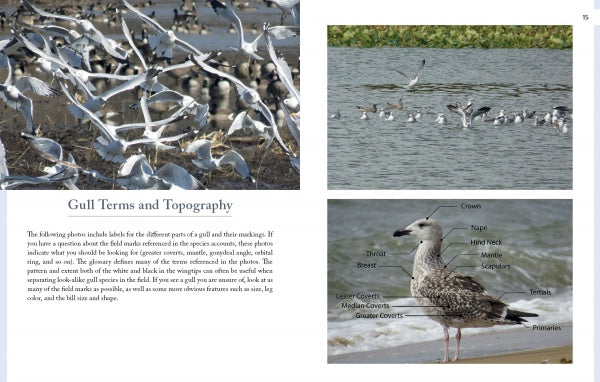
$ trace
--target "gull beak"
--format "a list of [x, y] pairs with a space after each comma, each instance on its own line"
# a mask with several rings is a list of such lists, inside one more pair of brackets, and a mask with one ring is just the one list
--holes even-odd
[[393, 237], [398, 237], [406, 235], [410, 235], [412, 231], [409, 229], [404, 229], [402, 230], [398, 230], [393, 233]]

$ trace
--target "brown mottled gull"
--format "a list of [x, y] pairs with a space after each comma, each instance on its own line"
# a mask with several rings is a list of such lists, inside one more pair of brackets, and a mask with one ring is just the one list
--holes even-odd
[[411, 283], [411, 293], [416, 299], [426, 316], [442, 325], [444, 332], [444, 362], [448, 362], [449, 327], [457, 328], [456, 340], [457, 342], [454, 360], [458, 360], [461, 336], [461, 328], [472, 327], [488, 327], [496, 325], [511, 325], [520, 324], [527, 321], [522, 317], [538, 317], [536, 313], [528, 313], [509, 309], [508, 305], [487, 293], [484, 287], [472, 278], [447, 269], [440, 252], [442, 240], [442, 228], [435, 220], [426, 218], [417, 221], [405, 228], [394, 232], [393, 236], [414, 235], [420, 242], [414, 260], [413, 271]]

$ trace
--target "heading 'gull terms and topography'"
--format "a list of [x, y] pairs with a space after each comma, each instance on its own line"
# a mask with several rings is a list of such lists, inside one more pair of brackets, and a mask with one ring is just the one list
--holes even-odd
[[106, 198], [101, 198], [97, 199], [89, 199], [82, 201], [75, 199], [70, 199], [67, 204], [69, 209], [74, 210], [141, 210], [163, 210], [175, 211], [181, 214], [185, 212], [191, 212], [195, 213], [206, 212], [210, 212], [214, 214], [218, 212], [230, 213], [233, 203], [225, 202], [221, 199], [214, 202], [178, 202], [171, 198], [156, 199], [152, 202], [112, 202]]

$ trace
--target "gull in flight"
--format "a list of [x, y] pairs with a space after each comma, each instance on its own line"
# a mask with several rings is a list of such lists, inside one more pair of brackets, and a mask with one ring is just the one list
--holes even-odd
[[[157, 130], [153, 130], [152, 126], [152, 122], [147, 103], [147, 97], [144, 92], [140, 100], [140, 105], [146, 125], [143, 135], [143, 137], [155, 140], [155, 142], [151, 143], [155, 150], [155, 154], [154, 163], [156, 163], [158, 152], [160, 150], [175, 150], [177, 147], [164, 144], [165, 141], [176, 141], [190, 135], [190, 132], [183, 133], [178, 135], [163, 139], [161, 139], [162, 135], [168, 124], [161, 125]], [[198, 132], [196, 129], [193, 134]]]
[[293, 155], [290, 149], [285, 144], [279, 133], [275, 119], [269, 108], [261, 99], [257, 91], [247, 86], [236, 77], [212, 67], [203, 61], [198, 59], [198, 57], [193, 55], [189, 55], [189, 58], [204, 71], [225, 79], [233, 83], [236, 87], [237, 92], [240, 99], [251, 107], [256, 111], [261, 113], [265, 119], [271, 126], [273, 128], [274, 136], [283, 151], [288, 155]]
[[[151, 124], [145, 122], [133, 124], [117, 126], [111, 126], [107, 125], [100, 120], [96, 114], [77, 101], [70, 92], [65, 84], [59, 81], [64, 93], [71, 102], [85, 114], [98, 129], [100, 134], [93, 146], [102, 158], [115, 163], [121, 163], [125, 161], [124, 153], [130, 146], [140, 144], [156, 144], [157, 142], [172, 141], [172, 137], [161, 138], [157, 139], [153, 138], [143, 138], [127, 141], [121, 138], [116, 132], [120, 130], [127, 130], [137, 128], [145, 128]], [[174, 114], [169, 118], [173, 121], [180, 117], [182, 110]], [[151, 123], [157, 125], [162, 125], [170, 122], [161, 120]]]
[[[49, 76], [57, 76], [61, 78], [69, 79], [76, 86], [76, 80], [63, 72], [64, 70], [74, 77], [77, 77], [84, 85], [90, 92], [98, 90], [89, 80], [96, 78], [111, 79], [125, 81], [132, 79], [135, 76], [125, 76], [106, 73], [94, 73], [72, 67], [68, 61], [61, 54], [54, 41], [49, 41], [46, 36], [41, 33], [37, 28], [30, 28], [39, 31], [38, 33], [44, 42], [46, 52], [39, 49], [28, 39], [23, 35], [13, 31], [15, 38], [19, 41], [24, 44], [26, 48], [38, 55], [37, 62], [41, 70]], [[52, 47], [59, 54], [56, 56], [50, 54]]]
[[253, 178], [247, 165], [244, 159], [240, 154], [233, 150], [227, 152], [219, 158], [214, 158], [211, 153], [212, 140], [199, 139], [191, 143], [185, 148], [185, 152], [190, 153], [196, 153], [197, 158], [192, 160], [194, 164], [203, 170], [208, 171], [212, 171], [217, 169], [226, 164], [232, 165], [237, 172], [244, 178], [247, 179], [253, 183], [255, 183], [255, 179]]
[[[298, 106], [295, 107], [299, 108], [300, 102], [300, 94], [294, 85], [291, 71], [284, 57], [278, 57], [271, 41], [271, 36], [275, 36], [272, 31], [281, 29], [283, 27], [273, 28], [268, 27], [267, 23], [263, 23], [263, 33], [267, 49], [272, 62], [275, 65], [278, 76], [285, 86], [288, 91], [296, 101]], [[283, 29], [291, 33], [287, 37], [295, 36], [295, 34], [286, 28]]]
[[153, 28], [159, 35], [148, 35], [148, 43], [157, 56], [163, 56], [167, 58], [173, 58], [173, 48], [177, 47], [185, 51], [190, 54], [201, 56], [202, 54], [199, 50], [186, 42], [178, 38], [173, 31], [165, 29], [157, 22], [139, 11], [125, 0], [122, 0], [123, 5], [129, 9], [134, 14]]
[[231, 8], [217, 0], [210, 0], [210, 4], [217, 15], [227, 22], [233, 25], [238, 35], [238, 43], [239, 47], [233, 49], [244, 54], [249, 57], [258, 60], [264, 59], [256, 54], [258, 41], [262, 36], [261, 34], [251, 42], [245, 41], [243, 34], [244, 32], [242, 24], [240, 19], [236, 13]]
[[[102, 109], [110, 98], [122, 92], [134, 89], [149, 79], [158, 75], [159, 70], [155, 68], [151, 68], [147, 71], [132, 77], [130, 80], [123, 83], [108, 90], [99, 96], [95, 96], [81, 80], [78, 76], [73, 75], [69, 73], [68, 75], [71, 80], [76, 83], [79, 89], [83, 90], [86, 95], [87, 99], [83, 106], [88, 110], [97, 113]], [[78, 120], [80, 124], [84, 118], [84, 111], [74, 105], [69, 105], [69, 110]]]
[[459, 105], [455, 104], [451, 104], [447, 105], [447, 108], [461, 117], [462, 127], [464, 128], [468, 128], [472, 126], [472, 119], [487, 112], [490, 110], [490, 107], [482, 107], [470, 113], [468, 109], [471, 107], [472, 103], [469, 103], [467, 106], [463, 107]]
[[[128, 42], [135, 54], [139, 59], [145, 71], [147, 71], [151, 68], [147, 64], [146, 60], [135, 44], [132, 37], [127, 24], [123, 18], [120, 11], [116, 14], [121, 23], [123, 33]], [[169, 89], [160, 83], [158, 81], [158, 76], [149, 78], [140, 85], [144, 90], [157, 93]], [[157, 65], [155, 67], [160, 70], [160, 73], [166, 73], [170, 71], [188, 68], [195, 65], [190, 59], [181, 63], [168, 66], [164, 68]], [[210, 52], [204, 55], [200, 55], [198, 59], [209, 60], [220, 54], [215, 52]]]
[[203, 127], [207, 125], [208, 111], [209, 109], [208, 104], [200, 104], [193, 98], [187, 95], [182, 94], [176, 91], [168, 89], [154, 94], [147, 100], [147, 104], [150, 104], [159, 102], [171, 102], [176, 103], [185, 108], [187, 114], [194, 116], [194, 120], [198, 123], [199, 127]]
[[409, 80], [409, 82], [405, 87], [406, 89], [411, 90], [415, 87], [419, 79], [420, 74], [424, 67], [425, 63], [425, 59], [423, 59], [420, 64], [419, 67], [413, 76], [411, 77], [408, 76], [402, 72], [394, 68], [392, 68], [392, 69], [400, 74], [408, 80]]
[[267, 140], [267, 146], [264, 148], [266, 149], [273, 139], [274, 135], [272, 127], [263, 123], [259, 121], [254, 120], [248, 116], [247, 111], [243, 111], [236, 116], [231, 125], [226, 135], [228, 136], [239, 130], [248, 129]]
[[51, 139], [38, 137], [25, 133], [21, 133], [21, 137], [29, 141], [31, 147], [45, 159], [49, 160], [57, 164], [53, 166], [44, 168], [45, 175], [36, 177], [23, 175], [16, 175], [8, 176], [8, 169], [0, 169], [0, 181], [2, 182], [1, 189], [12, 189], [24, 184], [36, 184], [61, 183], [69, 189], [76, 190], [79, 188], [74, 184], [77, 180], [80, 168], [75, 162], [73, 156], [69, 153], [66, 161], [63, 160], [63, 150], [60, 144]]
[[198, 189], [201, 183], [183, 168], [173, 163], [167, 163], [156, 171], [151, 167], [143, 154], [131, 155], [119, 168], [117, 182], [121, 185], [130, 190], [135, 189], [182, 189], [189, 190]]
[[74, 17], [62, 14], [55, 14], [43, 11], [33, 6], [26, 0], [21, 0], [21, 2], [28, 10], [36, 13], [45, 18], [51, 18], [65, 20], [78, 26], [85, 36], [95, 44], [95, 45], [102, 46], [110, 56], [121, 62], [127, 61], [127, 52], [122, 48], [119, 45], [115, 40], [108, 38], [101, 32], [89, 21], [85, 19], [80, 20]]
[[284, 101], [279, 101], [280, 108], [283, 112], [285, 121], [289, 131], [300, 147], [300, 113], [291, 113], [288, 107]]
[[3, 56], [4, 60], [8, 69], [7, 77], [4, 83], [0, 85], [0, 97], [8, 106], [21, 112], [25, 120], [29, 132], [33, 134], [35, 130], [33, 123], [33, 101], [22, 93], [27, 91], [31, 91], [38, 95], [49, 97], [55, 97], [61, 93], [58, 90], [51, 87], [44, 82], [34, 77], [26, 76], [21, 76], [13, 85], [12, 78], [12, 68], [7, 56]]

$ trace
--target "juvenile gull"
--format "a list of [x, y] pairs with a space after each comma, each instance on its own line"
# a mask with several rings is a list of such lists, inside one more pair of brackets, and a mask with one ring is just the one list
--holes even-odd
[[423, 311], [428, 317], [442, 325], [444, 332], [444, 363], [449, 361], [448, 353], [449, 339], [448, 327], [457, 327], [456, 339], [457, 343], [454, 359], [458, 361], [461, 336], [461, 328], [472, 327], [488, 327], [496, 325], [516, 325], [527, 321], [522, 317], [538, 317], [536, 313], [528, 313], [509, 309], [508, 305], [487, 293], [484, 288], [470, 276], [465, 276], [447, 269], [440, 252], [443, 234], [441, 226], [434, 220], [426, 218], [417, 221], [405, 228], [394, 232], [393, 237], [408, 235], [414, 235], [420, 242], [415, 256], [411, 284], [411, 293]]

